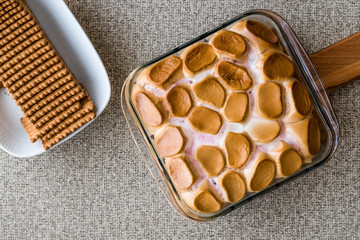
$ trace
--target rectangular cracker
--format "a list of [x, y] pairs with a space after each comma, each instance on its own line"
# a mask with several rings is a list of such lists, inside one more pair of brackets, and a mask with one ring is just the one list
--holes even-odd
[[[1, 51], [0, 50], [0, 54], [2, 62], [0, 64], [4, 63], [3, 61], [14, 56], [23, 50], [27, 48], [34, 43], [43, 38], [44, 38], [44, 33], [40, 31], [35, 33], [17, 45], [13, 47], [8, 47], [10, 48], [3, 52]], [[48, 41], [44, 39], [43, 41]], [[5, 55], [7, 57], [2, 57]]]
[[34, 104], [29, 103], [28, 105], [20, 105], [20, 107], [24, 113], [25, 116], [28, 117], [32, 116], [34, 114], [39, 111], [48, 111], [52, 109], [62, 102], [69, 98], [70, 97], [80, 92], [83, 92], [82, 88], [77, 84], [75, 82], [71, 81], [47, 96], [45, 97], [47, 98], [42, 99]]
[[39, 128], [49, 121], [58, 114], [63, 111], [70, 106], [71, 106], [85, 97], [85, 94], [82, 92], [80, 92], [69, 98], [52, 109], [48, 108], [49, 109], [42, 109], [36, 113], [29, 117], [30, 122], [31, 122], [38, 128]]
[[96, 116], [94, 112], [90, 112], [85, 115], [74, 122], [70, 125], [65, 128], [55, 135], [50, 139], [45, 141], [42, 141], [42, 145], [45, 150], [48, 150], [53, 146], [58, 143], [69, 135], [71, 134], [80, 128], [87, 123], [94, 119]]
[[44, 54], [39, 58], [25, 66], [19, 70], [17, 72], [15, 68], [9, 70], [5, 73], [0, 76], [0, 80], [2, 80], [5, 86], [8, 87], [15, 83], [16, 81], [20, 81], [23, 77], [30, 73], [31, 76], [31, 72], [35, 71], [36, 73], [35, 75], [60, 62], [60, 58], [56, 55], [55, 55], [49, 59], [50, 55]]
[[37, 25], [35, 25], [27, 29], [22, 33], [11, 40], [12, 41], [6, 42], [6, 39], [2, 39], [0, 42], [1, 44], [3, 40], [4, 42], [0, 49], [0, 54], [3, 55], [7, 53], [7, 52], [11, 50], [15, 47], [26, 41], [29, 38], [36, 33], [40, 32], [42, 34], [41, 38], [45, 37], [44, 36], [44, 32], [40, 31], [40, 27]]
[[[31, 28], [33, 26], [37, 24], [37, 22], [28, 14], [13, 23], [10, 21], [5, 22], [0, 25], [1, 30], [0, 35], [1, 42], [0, 40], [0, 46], [2, 46], [7, 43], [14, 39], [16, 37], [23, 33], [27, 30]], [[12, 24], [7, 25], [9, 23], [11, 23]]]
[[6, 29], [11, 29], [13, 30], [20, 26], [26, 22], [31, 19], [31, 15], [29, 15], [26, 11], [22, 11], [15, 14], [11, 17], [5, 20], [0, 22], [0, 30], [2, 31]]
[[28, 134], [30, 141], [34, 143], [35, 142], [43, 135], [50, 130], [55, 126], [60, 123], [69, 116], [81, 108], [81, 105], [79, 101], [78, 101], [73, 104], [73, 105], [69, 106], [62, 111], [58, 112], [61, 114], [55, 116], [40, 127], [39, 127], [35, 124], [32, 123], [30, 119], [25, 117], [21, 118], [21, 122], [25, 129], [27, 134]]
[[[69, 73], [67, 69], [63, 69], [51, 75], [48, 71], [46, 73], [46, 71], [41, 74], [37, 77], [31, 80], [27, 83], [22, 86], [22, 87], [12, 94], [13, 99], [18, 99], [23, 96], [26, 95], [30, 96], [29, 97], [29, 98], [33, 96], [40, 91], [44, 89], [53, 83], [57, 81], [62, 78], [72, 77], [70, 73]], [[39, 76], [43, 76], [44, 77], [39, 77]]]
[[[19, 62], [22, 58], [27, 56], [34, 52], [36, 50], [48, 44], [48, 40], [44, 38], [40, 39], [39, 38], [27, 46], [18, 46], [14, 48], [11, 52], [9, 52], [5, 55], [0, 56], [0, 64], [1, 66], [9, 61], [15, 61], [15, 64], [18, 60]], [[13, 62], [12, 65], [14, 64]]]
[[5, 14], [4, 15], [0, 15], [0, 20], [1, 22], [6, 20], [7, 19], [11, 17], [15, 14], [23, 10], [23, 7], [19, 5], [20, 6], [18, 6], [15, 8], [9, 11]]
[[63, 64], [62, 63], [58, 63], [48, 69], [45, 70], [40, 72], [40, 70], [33, 78], [32, 74], [29, 74], [25, 76], [15, 83], [8, 87], [8, 91], [12, 94], [16, 94], [17, 93], [21, 95], [25, 93], [27, 91], [31, 89], [46, 79], [59, 72], [64, 70], [69, 73], [68, 69], [64, 68]]
[[0, 13], [0, 15], [3, 15], [15, 8], [19, 6], [19, 3], [17, 2], [6, 2], [8, 3], [1, 4]]
[[19, 99], [15, 99], [16, 104], [21, 105], [31, 104], [31, 105], [35, 104], [39, 101], [44, 98], [48, 95], [60, 88], [64, 85], [71, 82], [74, 82], [73, 86], [76, 86], [76, 82], [74, 80], [71, 76], [72, 75], [68, 75], [59, 79], [51, 84], [46, 88], [42, 89], [40, 89], [36, 87], [34, 90], [34, 95], [31, 94], [31, 91], [26, 94], [22, 95]]
[[24, 54], [19, 54], [18, 56], [11, 59], [0, 66], [0, 74], [2, 74], [11, 68], [15, 67], [19, 62], [25, 61], [29, 62], [33, 61], [38, 57], [48, 52], [52, 49], [50, 45], [46, 45], [39, 48], [32, 52], [27, 52]]
[[0, 71], [0, 81], [8, 81], [10, 78], [18, 76], [16, 79], [20, 79], [22, 77], [14, 74], [24, 71], [29, 72], [38, 66], [45, 63], [42, 63], [56, 56], [57, 58], [55, 50], [53, 50], [39, 49], [39, 50], [35, 52], [26, 58], [24, 58], [19, 62], [13, 66], [12, 66], [3, 72], [1, 72], [2, 68]]
[[81, 109], [80, 109], [67, 118], [62, 122], [48, 132], [43, 136], [41, 138], [42, 142], [50, 140], [53, 136], [57, 134], [70, 125], [87, 114], [94, 111], [94, 105], [90, 97], [87, 97], [81, 101]]
[[[77, 93], [78, 92], [70, 92], [67, 94], [63, 94], [69, 90], [78, 86], [77, 82], [73, 81], [70, 81], [61, 86], [58, 84], [53, 84], [51, 88], [50, 87], [43, 90], [35, 95], [35, 96], [23, 103], [19, 100], [19, 99], [15, 101], [20, 107], [24, 112], [28, 109], [32, 107], [34, 105], [36, 105], [42, 102], [42, 100], [50, 100], [47, 103], [58, 98], [67, 98]], [[46, 105], [41, 106], [42, 107]]]
[[47, 150], [78, 129], [87, 123], [95, 118], [94, 107], [93, 103], [89, 97], [88, 102], [84, 104], [82, 108], [67, 118], [61, 123], [51, 130], [48, 133], [41, 137], [42, 145], [45, 150]]
[[0, 9], [2, 9], [6, 7], [11, 4], [16, 2], [16, 0], [0, 0]]

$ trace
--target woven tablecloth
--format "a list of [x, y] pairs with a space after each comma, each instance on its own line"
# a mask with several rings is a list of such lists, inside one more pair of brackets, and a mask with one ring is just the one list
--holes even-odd
[[0, 239], [169, 239], [293, 239], [332, 238], [339, 239], [360, 239], [360, 82], [355, 82], [333, 92], [329, 95], [341, 127], [340, 146], [331, 161], [314, 171], [212, 222], [200, 223], [190, 221], [177, 214], [166, 200], [148, 171], [132, 140], [120, 107], [120, 90], [127, 76], [133, 69], [150, 60], [247, 10], [258, 8], [271, 10], [283, 16], [293, 28], [307, 51], [313, 53], [360, 30], [360, 2], [356, 0], [315, 1], [305, 0], [288, 1], [268, 0], [259, 1], [245, 0], [202, 1], [118, 0], [65, 0], [93, 43], [104, 63], [109, 75], [112, 87], [112, 95], [109, 105], [97, 120], [71, 140], [40, 156], [26, 159], [14, 158], [0, 150]]

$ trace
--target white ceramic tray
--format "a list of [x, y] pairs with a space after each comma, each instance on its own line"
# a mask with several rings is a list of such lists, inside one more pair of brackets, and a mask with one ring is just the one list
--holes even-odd
[[[95, 105], [95, 112], [98, 117], [105, 108], [110, 98], [111, 90], [109, 79], [103, 64], [92, 44], [79, 24], [63, 0], [26, 0], [29, 6], [40, 23], [46, 34], [77, 79], [81, 83], [85, 86]], [[20, 119], [23, 115], [20, 109], [15, 103], [8, 92], [4, 89], [0, 89], [0, 148], [12, 155], [18, 157], [31, 157], [45, 152], [41, 145], [40, 139], [35, 143], [31, 143], [20, 122]], [[56, 145], [54, 147], [69, 139], [86, 127], [88, 123], [66, 138]]]

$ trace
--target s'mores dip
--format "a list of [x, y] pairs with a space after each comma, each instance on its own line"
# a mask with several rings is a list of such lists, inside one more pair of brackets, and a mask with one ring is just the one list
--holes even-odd
[[19, 119], [29, 137], [30, 141], [33, 143], [40, 140], [44, 149], [47, 150], [75, 131], [88, 122], [95, 118], [94, 105], [84, 86], [80, 84], [65, 63], [42, 29], [36, 18], [23, 0], [0, 0], [0, 88], [5, 87], [12, 97], [23, 113], [23, 117]]
[[263, 23], [253, 20], [237, 21], [225, 29], [219, 30], [206, 39], [198, 42], [141, 70], [135, 78], [131, 93], [131, 102], [137, 115], [181, 200], [191, 211], [204, 214], [214, 214], [229, 205], [240, 201], [253, 192], [259, 192], [269, 187], [278, 179], [283, 179], [293, 175], [309, 163], [319, 151], [321, 146], [320, 122], [318, 120], [307, 88], [297, 76], [297, 70], [291, 57], [286, 54], [275, 31]]

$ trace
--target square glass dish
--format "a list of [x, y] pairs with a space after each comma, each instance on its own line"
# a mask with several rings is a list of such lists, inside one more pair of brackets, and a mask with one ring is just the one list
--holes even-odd
[[[280, 16], [266, 10], [253, 10], [240, 15], [235, 18], [150, 62], [132, 72], [124, 84], [122, 91], [122, 107], [128, 124], [137, 146], [152, 175], [171, 204], [182, 215], [193, 220], [203, 221], [210, 220], [227, 213], [260, 195], [270, 191], [283, 184], [325, 163], [333, 154], [338, 144], [339, 126], [329, 101], [323, 84], [313, 64], [290, 27]], [[300, 98], [295, 96], [303, 95], [308, 97]], [[181, 69], [168, 72], [169, 69]]]

